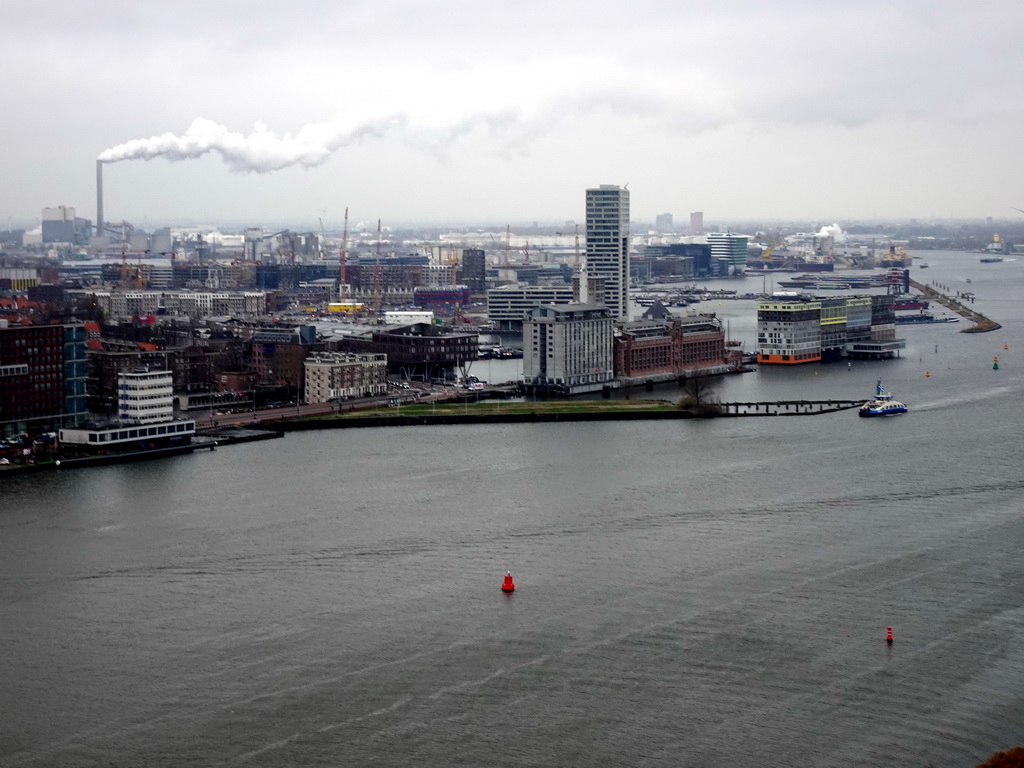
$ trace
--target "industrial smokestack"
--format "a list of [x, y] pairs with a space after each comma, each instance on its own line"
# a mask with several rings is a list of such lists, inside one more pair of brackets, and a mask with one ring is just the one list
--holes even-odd
[[97, 159], [96, 166], [96, 183], [97, 187], [96, 196], [97, 213], [96, 232], [96, 236], [102, 237], [104, 233], [103, 193], [103, 162]]

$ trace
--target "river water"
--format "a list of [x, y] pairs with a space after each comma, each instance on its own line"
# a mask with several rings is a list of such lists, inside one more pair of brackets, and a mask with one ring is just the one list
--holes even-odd
[[[154, 462], [3, 479], [0, 503], [0, 766], [359, 765], [412, 766], [974, 766], [995, 750], [1024, 743], [1024, 492], [1021, 399], [1024, 394], [1024, 268], [1021, 261], [979, 266], [976, 254], [929, 252], [927, 278], [976, 291], [976, 308], [1005, 324], [994, 334], [959, 334], [962, 323], [905, 328], [908, 346], [900, 360], [773, 369], [724, 378], [718, 396], [727, 399], [868, 397], [878, 376], [913, 410], [895, 419], [859, 419], [854, 412], [800, 417], [693, 421], [422, 427], [310, 433]], [[755, 324], [743, 302], [722, 302], [734, 330]], [[498, 589], [507, 569], [518, 585], [510, 597]]]

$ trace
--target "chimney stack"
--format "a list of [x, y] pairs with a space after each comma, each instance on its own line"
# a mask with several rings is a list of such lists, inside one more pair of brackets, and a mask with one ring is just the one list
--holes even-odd
[[103, 191], [103, 162], [97, 159], [96, 164], [96, 183], [97, 187], [96, 192], [97, 215], [96, 228], [96, 236], [101, 237], [104, 235]]

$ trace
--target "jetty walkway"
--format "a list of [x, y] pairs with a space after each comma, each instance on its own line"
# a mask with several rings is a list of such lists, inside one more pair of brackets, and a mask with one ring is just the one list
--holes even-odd
[[746, 402], [721, 403], [719, 416], [766, 416], [809, 415], [827, 413], [858, 408], [864, 404], [864, 398], [857, 400], [836, 400], [814, 401], [807, 400]]
[[934, 287], [910, 279], [910, 285], [923, 294], [925, 298], [935, 301], [976, 324], [972, 327], [961, 330], [962, 333], [977, 333], [991, 331], [1001, 328], [1000, 324], [969, 308], [960, 301], [941, 292]]

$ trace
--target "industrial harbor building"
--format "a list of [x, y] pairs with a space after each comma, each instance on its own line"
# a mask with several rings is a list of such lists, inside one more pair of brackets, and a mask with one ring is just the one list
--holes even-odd
[[895, 316], [892, 295], [821, 297], [789, 295], [773, 297], [758, 304], [758, 363], [792, 365], [846, 357], [892, 357], [905, 347], [905, 340], [895, 338]]

